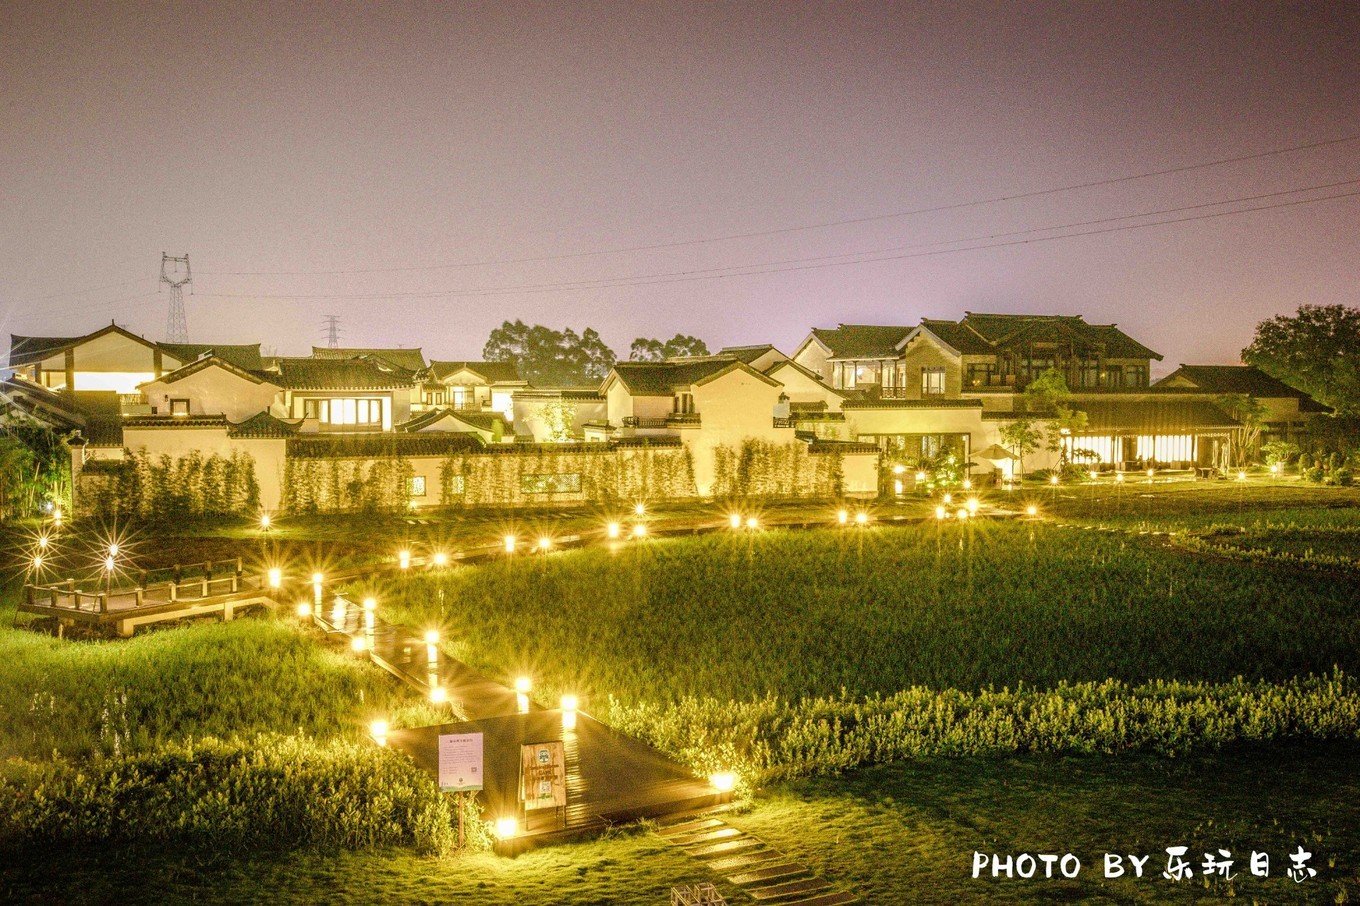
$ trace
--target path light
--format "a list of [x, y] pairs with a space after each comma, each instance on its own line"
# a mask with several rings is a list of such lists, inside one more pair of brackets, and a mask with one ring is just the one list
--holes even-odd
[[61, 509], [58, 507], [53, 510], [52, 515], [53, 521], [56, 526], [61, 527], [63, 516]]
[[503, 539], [504, 550], [508, 554], [514, 553], [516, 546], [516, 537], [513, 535], [505, 535]]
[[529, 707], [529, 700], [528, 696], [531, 686], [530, 678], [526, 676], [520, 676], [515, 681], [514, 685], [516, 692], [517, 709], [520, 714], [528, 713]]
[[868, 517], [866, 513], [861, 511], [856, 514], [855, 519], [856, 524], [862, 526], [868, 523]]
[[440, 641], [440, 635], [439, 630], [431, 629], [424, 632], [424, 640], [427, 645], [437, 645]]
[[1239, 471], [1237, 476], [1239, 481], [1246, 481], [1246, 471]]
[[758, 520], [755, 516], [747, 517], [746, 524], [747, 529], [754, 529], [758, 528], [759, 524]]
[[516, 692], [523, 694], [527, 694], [531, 689], [531, 679], [526, 676], [521, 676], [516, 678], [514, 685]]
[[926, 474], [922, 471], [917, 471], [915, 478], [918, 483], [926, 481]]
[[108, 547], [108, 553], [109, 557], [116, 557], [119, 552], [119, 546], [117, 542], [111, 542]]
[[945, 493], [943, 497], [943, 502], [947, 505], [951, 503], [952, 499], [952, 495], [949, 493]]
[[436, 567], [441, 567], [448, 566], [448, 555], [443, 551], [439, 551], [434, 554], [433, 561]]
[[351, 645], [353, 652], [360, 653], [366, 649], [366, 643], [365, 638], [361, 635], [352, 638]]
[[409, 568], [411, 555], [409, 550], [403, 549], [398, 552], [399, 568], [404, 570]]
[[1090, 470], [1089, 474], [1089, 478], [1093, 481], [1097, 479], [1098, 475], [1097, 470]]
[[389, 726], [386, 720], [379, 719], [374, 721], [370, 724], [370, 733], [372, 737], [379, 746], [385, 746], [387, 743], [387, 737]]
[[32, 569], [35, 571], [41, 570], [43, 563], [43, 559], [41, 555], [35, 555], [32, 559]]
[[906, 470], [904, 465], [898, 464], [893, 466], [893, 470], [894, 474], [899, 475], [903, 474]]
[[839, 524], [844, 525], [848, 523], [848, 512], [844, 509], [840, 509], [837, 514], [837, 520]]
[[1059, 484], [1059, 476], [1055, 474], [1050, 477], [1050, 483], [1055, 486]]
[[900, 480], [894, 480], [894, 491], [895, 495], [900, 496], [903, 494], [903, 482]]
[[443, 704], [448, 701], [447, 692], [442, 686], [434, 686], [430, 692], [430, 699], [433, 704]]
[[973, 485], [972, 484], [971, 479], [964, 479], [962, 485], [965, 490], [971, 490]]
[[634, 514], [638, 516], [642, 516], [646, 514], [646, 508], [644, 503], [640, 502], [635, 505], [634, 510]]
[[376, 600], [370, 596], [362, 600], [363, 609], [367, 612], [373, 612], [376, 608]]
[[1038, 510], [1036, 505], [1030, 504], [1026, 510], [1027, 515], [1032, 517], [1037, 515]]
[[647, 534], [647, 529], [645, 524], [640, 523], [633, 525], [632, 534], [634, 538], [644, 538]]
[[729, 515], [729, 523], [731, 528], [736, 529], [740, 528], [743, 519], [739, 513], [733, 513]]
[[1275, 463], [1270, 466], [1270, 470], [1272, 475], [1278, 475], [1280, 470], [1280, 463]]
[[111, 573], [115, 567], [115, 560], [113, 556], [107, 556], [104, 561], [104, 566], [105, 570]]
[[296, 613], [299, 618], [306, 618], [311, 616], [312, 612], [312, 604], [305, 602], [300, 602], [296, 608]]
[[270, 529], [272, 521], [270, 514], [266, 512], [261, 514], [259, 521], [261, 529], [266, 531]]
[[49, 545], [49, 538], [45, 535], [40, 535], [38, 539], [38, 547], [43, 550], [47, 549]]
[[1115, 478], [1118, 483], [1123, 483], [1125, 479], [1124, 473], [1120, 472], [1117, 472]]
[[942, 520], [946, 518], [947, 513], [946, 509], [942, 506], [937, 506], [935, 512], [937, 520]]
[[977, 498], [970, 498], [966, 505], [970, 515], [975, 515], [978, 509], [979, 505]]
[[513, 817], [503, 817], [497, 819], [495, 823], [495, 835], [498, 839], [507, 840], [515, 837], [518, 832], [518, 819]]
[[961, 508], [957, 511], [956, 515], [959, 520], [966, 520], [969, 514], [967, 508]]
[[316, 586], [320, 586], [325, 578], [321, 572], [314, 572], [311, 577], [312, 584]]
[[578, 698], [574, 695], [569, 694], [562, 696], [560, 704], [562, 711], [562, 724], [563, 728], [568, 730], [575, 729], [577, 721]]
[[1150, 481], [1154, 478], [1155, 474], [1155, 469], [1149, 468], [1146, 474]]
[[552, 539], [546, 536], [542, 536], [538, 541], [537, 546], [540, 551], [547, 552], [552, 546]]
[[612, 540], [620, 538], [620, 523], [613, 521], [607, 523], [606, 528], [606, 537]]
[[281, 580], [282, 576], [281, 569], [276, 567], [268, 569], [268, 583], [271, 588], [276, 589], [281, 588]]
[[736, 777], [734, 773], [730, 772], [719, 772], [709, 776], [709, 782], [711, 786], [720, 792], [730, 792], [736, 787]]

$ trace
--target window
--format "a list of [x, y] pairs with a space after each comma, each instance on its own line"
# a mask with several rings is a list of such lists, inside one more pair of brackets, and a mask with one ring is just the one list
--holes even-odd
[[581, 489], [581, 477], [579, 473], [569, 474], [528, 474], [521, 476], [521, 489], [524, 494], [580, 493]]
[[303, 417], [314, 418], [325, 424], [336, 425], [380, 425], [382, 421], [382, 399], [372, 399], [334, 398], [336, 399], [303, 399]]
[[190, 415], [190, 400], [186, 399], [170, 399], [170, 414], [173, 416], [184, 417]]
[[465, 491], [465, 477], [461, 475], [450, 476], [445, 486], [445, 490], [448, 495], [453, 496], [463, 495]]
[[433, 406], [438, 405], [443, 405], [446, 398], [446, 393], [442, 388], [437, 390], [428, 390], [424, 392], [423, 397], [424, 404]]
[[969, 364], [967, 368], [967, 384], [971, 387], [985, 387], [999, 385], [999, 367], [993, 363], [981, 363], [979, 364]]
[[1054, 358], [1038, 358], [1022, 359], [1020, 363], [1020, 375], [1023, 382], [1027, 383], [1037, 378], [1046, 371], [1054, 366]]
[[922, 368], [922, 395], [941, 395], [945, 393], [946, 372], [944, 368], [933, 367], [931, 368]]
[[323, 421], [329, 421], [329, 415], [328, 400], [306, 399], [303, 402], [303, 418], [316, 419]]
[[1149, 381], [1148, 366], [1126, 366], [1126, 384], [1131, 387], [1144, 388], [1148, 386]]
[[675, 394], [674, 399], [674, 413], [678, 415], [684, 415], [693, 414], [695, 410], [693, 396], [691, 392], [680, 392]]
[[426, 478], [423, 476], [415, 476], [408, 479], [408, 492], [410, 497], [426, 497]]
[[1090, 388], [1100, 386], [1100, 376], [1101, 370], [1098, 362], [1082, 362], [1079, 367], [1078, 378], [1078, 386], [1084, 388]]

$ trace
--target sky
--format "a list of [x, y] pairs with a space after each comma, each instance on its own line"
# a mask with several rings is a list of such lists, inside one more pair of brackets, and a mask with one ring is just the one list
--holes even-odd
[[772, 342], [790, 353], [813, 327], [962, 317], [965, 311], [1078, 315], [1119, 326], [1166, 357], [1155, 375], [1184, 362], [1236, 363], [1257, 322], [1305, 304], [1360, 303], [1360, 4], [1186, 3], [388, 3], [46, 4], [0, 3], [0, 334], [79, 335], [114, 321], [152, 339], [164, 339], [169, 292], [157, 292], [161, 252], [190, 256], [194, 279], [185, 301], [192, 342], [258, 342], [280, 354], [305, 354], [336, 314], [345, 346], [421, 346], [428, 358], [477, 358], [490, 331], [506, 319], [597, 331], [622, 355], [636, 336], [698, 335], [712, 347]]

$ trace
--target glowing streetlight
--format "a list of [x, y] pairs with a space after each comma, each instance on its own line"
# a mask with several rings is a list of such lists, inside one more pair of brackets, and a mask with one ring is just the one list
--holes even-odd
[[632, 534], [634, 538], [644, 538], [647, 534], [647, 528], [645, 524], [640, 523], [633, 525]]
[[411, 556], [410, 551], [402, 548], [398, 553], [399, 568], [404, 570], [410, 568]]
[[837, 514], [837, 519], [839, 524], [844, 525], [848, 523], [848, 512], [844, 509], [840, 509]]
[[729, 515], [729, 526], [734, 529], [740, 528], [743, 519], [739, 513], [733, 513]]
[[751, 516], [746, 519], [746, 527], [749, 529], [754, 529], [758, 528], [759, 524], [759, 520], [755, 516]]
[[606, 537], [613, 540], [620, 538], [620, 523], [613, 521], [607, 523], [606, 528]]
[[508, 554], [514, 553], [516, 546], [516, 537], [513, 535], [506, 534], [503, 539], [504, 550]]
[[281, 587], [281, 580], [282, 576], [281, 569], [276, 567], [268, 569], [268, 583], [270, 588], [277, 589]]

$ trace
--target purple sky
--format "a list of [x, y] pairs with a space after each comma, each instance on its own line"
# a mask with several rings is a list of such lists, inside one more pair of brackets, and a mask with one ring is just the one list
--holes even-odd
[[[794, 4], [350, 4], [55, 5], [6, 2], [0, 15], [0, 333], [85, 333], [113, 319], [154, 339], [163, 337], [168, 294], [155, 294], [160, 252], [192, 255], [195, 295], [186, 299], [192, 341], [258, 341], [290, 354], [322, 341], [322, 316], [337, 313], [347, 345], [422, 345], [428, 357], [477, 357], [489, 331], [506, 318], [597, 330], [622, 354], [634, 337], [692, 333], [716, 346], [771, 341], [790, 352], [812, 327], [961, 317], [965, 310], [1078, 314], [1115, 323], [1176, 362], [1233, 362], [1258, 320], [1310, 303], [1360, 304], [1360, 196], [1028, 244], [986, 237], [1271, 194], [1269, 198], [1076, 228], [1085, 231], [1359, 192], [1360, 182], [1284, 195], [1288, 191], [1360, 179], [1360, 141], [1006, 202], [965, 204], [1360, 135], [1360, 4]], [[842, 256], [883, 251], [892, 260], [828, 267]], [[953, 204], [953, 210], [885, 217]]]

